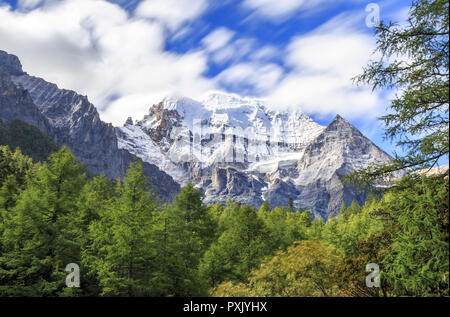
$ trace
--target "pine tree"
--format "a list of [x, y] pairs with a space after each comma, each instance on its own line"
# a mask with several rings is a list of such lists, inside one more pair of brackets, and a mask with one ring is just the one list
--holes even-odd
[[218, 240], [209, 250], [202, 261], [201, 267], [204, 272], [209, 272], [210, 276], [203, 276], [210, 282], [210, 286], [214, 285], [225, 280], [240, 281], [245, 281], [252, 269], [258, 265], [264, 256], [272, 253], [272, 245], [270, 239], [270, 234], [264, 223], [257, 215], [256, 211], [251, 207], [238, 204], [233, 204], [228, 206], [229, 209], [228, 220], [229, 225], [221, 235]]
[[27, 177], [25, 188], [18, 197], [16, 206], [11, 209], [9, 216], [5, 221], [2, 236], [3, 252], [0, 258], [0, 294], [11, 296], [51, 296], [76, 293], [76, 290], [65, 288], [65, 278], [67, 274], [64, 270], [68, 263], [80, 263], [80, 245], [78, 244], [79, 228], [77, 221], [77, 197], [85, 182], [84, 167], [77, 163], [75, 158], [65, 146], [59, 151], [50, 156], [49, 162], [40, 167], [33, 177]]
[[289, 198], [288, 210], [291, 212], [292, 212], [296, 211], [294, 209], [294, 202], [292, 198]]
[[17, 196], [20, 191], [23, 190], [25, 183], [25, 178], [27, 174], [34, 166], [31, 159], [23, 155], [18, 147], [14, 153], [6, 146], [1, 146], [0, 149], [0, 210], [2, 209], [7, 210], [15, 205]]
[[[89, 229], [92, 223], [108, 219], [109, 215], [112, 211], [112, 207], [113, 201], [119, 196], [116, 191], [117, 185], [114, 180], [108, 179], [103, 174], [94, 178], [84, 186], [79, 196], [77, 204], [79, 211], [80, 233], [80, 243], [82, 250], [82, 258], [95, 257], [97, 253], [89, 253], [93, 250], [90, 247], [93, 242]], [[101, 292], [95, 271], [89, 273], [90, 268], [84, 264], [83, 260], [79, 269], [84, 273], [81, 279], [83, 295], [90, 296], [98, 296]], [[104, 225], [110, 225], [105, 220]]]
[[310, 227], [314, 219], [313, 215], [312, 214], [309, 209], [306, 209], [306, 210], [300, 213], [300, 221], [302, 224], [303, 225], [307, 227]]
[[202, 201], [201, 193], [195, 189], [192, 184], [187, 184], [175, 198], [173, 205], [166, 208], [166, 222], [165, 248], [164, 253], [167, 257], [167, 267], [165, 271], [168, 279], [168, 291], [166, 295], [179, 296], [198, 296], [206, 294], [205, 286], [199, 274], [199, 264], [201, 259], [210, 246], [216, 235], [217, 224]]
[[[139, 296], [152, 295], [154, 290], [151, 284], [152, 272], [156, 271], [155, 263], [156, 255], [154, 245], [154, 238], [152, 231], [156, 206], [154, 197], [148, 181], [145, 177], [141, 162], [132, 162], [122, 183], [119, 182], [116, 189], [118, 197], [110, 201], [104, 200], [101, 207], [105, 212], [100, 213], [100, 219], [92, 222], [89, 228], [90, 234], [90, 244], [83, 254], [83, 264], [90, 268], [90, 274], [95, 274], [102, 289], [102, 295]], [[108, 192], [108, 187], [100, 186]], [[98, 182], [105, 182], [100, 178]]]
[[404, 149], [405, 155], [396, 155], [395, 160], [390, 164], [372, 166], [365, 170], [355, 173], [350, 179], [361, 185], [366, 185], [390, 175], [395, 171], [406, 168], [416, 170], [432, 167], [442, 158], [448, 158], [449, 149], [449, 0], [419, 0], [412, 3], [406, 25], [400, 25], [392, 22], [388, 24], [382, 23], [376, 28], [377, 52], [380, 59], [372, 62], [365, 68], [363, 73], [356, 78], [357, 83], [371, 85], [373, 89], [382, 88], [397, 89], [396, 95], [391, 104], [392, 112], [381, 118], [386, 126], [386, 136]]
[[449, 296], [449, 185], [448, 180], [437, 177], [413, 177], [404, 179], [393, 192], [395, 198], [383, 206], [389, 210], [390, 217], [397, 228], [393, 233], [392, 251], [387, 254], [383, 261], [385, 266], [387, 278], [392, 286], [394, 293], [399, 296]]
[[258, 211], [260, 213], [269, 213], [271, 211], [271, 207], [269, 201], [266, 200], [261, 206]]

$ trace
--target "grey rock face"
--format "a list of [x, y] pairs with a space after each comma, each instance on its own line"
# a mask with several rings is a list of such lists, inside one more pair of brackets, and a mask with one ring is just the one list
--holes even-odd
[[38, 107], [42, 114], [47, 118], [51, 125], [52, 129], [50, 136], [57, 144], [66, 145], [70, 148], [78, 159], [85, 164], [87, 168], [95, 174], [99, 174], [104, 172], [106, 176], [113, 178], [120, 177], [123, 173], [113, 127], [102, 122], [94, 106], [90, 104], [86, 97], [78, 95], [72, 91], [59, 89], [56, 85], [47, 82], [42, 79], [25, 74], [18, 76], [13, 76], [13, 81], [19, 86], [28, 91], [33, 101]]
[[214, 203], [218, 202], [224, 204], [230, 199], [236, 202], [248, 205], [259, 206], [264, 202], [261, 193], [263, 187], [266, 186], [265, 182], [249, 174], [232, 167], [216, 167], [213, 172], [212, 177], [212, 181], [208, 183], [208, 177], [204, 177], [204, 183], [199, 187], [205, 189], [205, 203]]
[[39, 110], [37, 106], [33, 102], [32, 98], [26, 90], [16, 85], [12, 82], [8, 72], [0, 66], [0, 118], [5, 121], [9, 121], [17, 119], [34, 126], [40, 129], [44, 134], [48, 135], [51, 130], [50, 124], [44, 115]]
[[[269, 190], [267, 190], [264, 196], [265, 200], [269, 201], [270, 205], [275, 206], [288, 206], [289, 200], [290, 198], [294, 199], [299, 196], [301, 192], [299, 188], [298, 188], [290, 181], [286, 182], [280, 179], [276, 179], [271, 185]], [[304, 201], [299, 203], [303, 205]]]
[[[208, 101], [217, 101], [213, 106], [186, 98], [168, 98], [149, 109], [149, 114], [132, 126], [127, 125], [117, 130], [119, 146], [128, 150], [146, 161], [157, 165], [181, 183], [191, 182], [204, 192], [204, 198], [207, 203], [225, 203], [228, 199], [258, 207], [266, 200], [273, 206], [287, 206], [291, 198], [296, 208], [309, 208], [315, 216], [325, 219], [338, 212], [344, 200], [348, 205], [354, 200], [361, 205], [367, 196], [342, 183], [343, 176], [374, 163], [387, 163], [391, 158], [339, 115], [326, 127], [321, 127], [303, 113], [271, 113], [258, 101], [223, 95], [213, 95]], [[242, 129], [251, 128], [253, 133], [242, 136]], [[202, 129], [195, 128], [191, 121], [194, 117]]]
[[133, 122], [132, 117], [128, 117], [125, 123], [125, 125], [133, 125]]
[[0, 68], [4, 70], [6, 74], [7, 73], [11, 75], [19, 75], [23, 74], [22, 66], [18, 57], [14, 55], [8, 54], [7, 52], [0, 50]]
[[[81, 96], [73, 91], [58, 88], [55, 84], [49, 83], [42, 79], [28, 75], [22, 71], [19, 60], [14, 56], [0, 51], [0, 116], [6, 120], [19, 119], [37, 127], [44, 133], [50, 137], [59, 145], [67, 145], [80, 162], [84, 163], [87, 169], [95, 174], [103, 174], [111, 178], [122, 178], [125, 174], [130, 162], [134, 161], [134, 156], [125, 150], [119, 149], [115, 129], [112, 125], [102, 122], [96, 109], [85, 96]], [[179, 185], [168, 175], [152, 164], [144, 161], [144, 168], [154, 187], [158, 189], [160, 197], [165, 200], [171, 200], [174, 194], [179, 191]]]
[[342, 177], [351, 173], [356, 170], [362, 169], [373, 163], [380, 164], [388, 162], [392, 158], [374, 144], [359, 131], [341, 117], [338, 114], [325, 130], [312, 142], [306, 148], [302, 158], [298, 163], [297, 167], [300, 172], [296, 182], [297, 186], [301, 189], [298, 199], [304, 207], [313, 209], [316, 213], [325, 218], [329, 215], [338, 213], [343, 200], [348, 205], [354, 200], [360, 204], [364, 203], [365, 195], [342, 183]]

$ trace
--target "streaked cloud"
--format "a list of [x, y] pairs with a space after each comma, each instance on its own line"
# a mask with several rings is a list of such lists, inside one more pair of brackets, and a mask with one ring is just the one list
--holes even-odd
[[373, 56], [372, 55], [375, 45], [373, 37], [360, 29], [357, 24], [353, 24], [357, 19], [352, 20], [348, 15], [341, 15], [331, 20], [309, 33], [292, 39], [286, 50], [285, 64], [292, 69], [274, 89], [270, 98], [290, 107], [300, 107], [309, 114], [326, 115], [332, 113], [338, 113], [349, 118], [361, 117], [368, 113], [377, 113], [380, 109], [380, 105], [384, 100], [375, 92], [373, 93], [370, 87], [358, 87], [353, 84], [352, 78], [361, 73], [363, 68]]
[[[316, 10], [323, 10], [331, 5], [335, 5], [340, 2], [344, 2], [340, 0], [268, 0], [245, 0], [241, 3], [243, 7], [254, 12], [254, 14], [261, 17], [274, 22], [281, 22], [301, 11]], [[359, 0], [349, 0], [354, 2]]]
[[25, 10], [33, 9], [37, 7], [42, 4], [44, 0], [18, 0], [17, 3], [18, 7]]
[[186, 22], [192, 21], [203, 13], [208, 7], [208, 0], [203, 0], [144, 0], [137, 7], [134, 14], [139, 17], [149, 18], [161, 23], [167, 27], [172, 31], [176, 30]]
[[240, 90], [247, 94], [264, 96], [269, 92], [273, 90], [278, 84], [283, 75], [283, 69], [277, 65], [273, 64], [264, 64], [256, 62], [248, 62], [246, 63], [238, 63], [228, 68], [219, 74], [216, 78], [220, 86], [224, 86], [235, 91], [239, 91]]
[[201, 40], [206, 49], [211, 52], [216, 51], [224, 47], [230, 42], [233, 37], [235, 33], [235, 32], [232, 31], [224, 27], [221, 27], [216, 29], [210, 33], [205, 37]]

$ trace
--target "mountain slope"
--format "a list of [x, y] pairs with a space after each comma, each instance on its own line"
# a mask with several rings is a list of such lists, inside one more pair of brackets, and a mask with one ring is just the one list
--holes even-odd
[[[37, 127], [59, 145], [67, 145], [72, 151], [79, 161], [85, 164], [86, 168], [94, 174], [104, 174], [111, 178], [123, 177], [130, 162], [135, 159], [128, 151], [118, 148], [117, 139], [115, 129], [112, 125], [102, 122], [96, 109], [85, 96], [81, 96], [73, 91], [58, 88], [55, 84], [49, 83], [42, 79], [31, 76], [22, 71], [22, 67], [18, 58], [0, 50], [0, 117], [7, 121], [17, 119]], [[171, 200], [174, 194], [178, 192], [179, 186], [172, 178], [152, 164], [145, 162], [144, 167], [147, 175], [155, 187], [159, 189], [159, 193], [162, 199]]]
[[36, 127], [46, 135], [50, 134], [51, 127], [46, 117], [41, 113], [39, 109], [34, 103], [31, 97], [27, 91], [21, 87], [16, 85], [12, 80], [12, 74], [17, 75], [23, 74], [19, 60], [15, 56], [9, 55], [4, 52], [0, 51], [0, 116], [4, 121], [19, 120]]
[[42, 133], [39, 129], [20, 120], [13, 120], [5, 123], [0, 119], [0, 145], [6, 145], [10, 147], [10, 149], [14, 151], [17, 147], [20, 148], [23, 154], [32, 158], [34, 162], [41, 161], [45, 161], [49, 155], [58, 150], [58, 146], [48, 137]]
[[342, 118], [338, 115], [327, 127], [323, 127], [301, 112], [279, 112], [271, 111], [272, 106], [259, 100], [218, 93], [213, 93], [200, 102], [184, 97], [170, 97], [151, 107], [143, 119], [134, 123], [129, 118], [124, 126], [116, 130], [120, 147], [163, 169], [181, 184], [191, 182], [204, 191], [206, 203], [224, 203], [229, 199], [259, 207], [267, 199], [272, 206], [287, 205], [292, 198], [295, 207], [310, 208], [315, 215], [325, 219], [338, 212], [343, 200], [348, 204], [355, 200], [360, 204], [365, 200], [365, 194], [356, 192], [351, 188], [343, 185], [341, 180], [343, 176], [370, 164], [388, 162], [391, 158]]
[[357, 192], [353, 188], [343, 184], [341, 180], [343, 176], [364, 168], [371, 164], [379, 164], [388, 162], [392, 158], [375, 145], [358, 130], [338, 115], [329, 125], [305, 150], [301, 160], [299, 160], [297, 168], [301, 172], [294, 182], [296, 186], [300, 191], [298, 198], [304, 205], [314, 207], [322, 216], [328, 213], [336, 214], [344, 200], [348, 206], [353, 200], [360, 204], [364, 204], [365, 194]]

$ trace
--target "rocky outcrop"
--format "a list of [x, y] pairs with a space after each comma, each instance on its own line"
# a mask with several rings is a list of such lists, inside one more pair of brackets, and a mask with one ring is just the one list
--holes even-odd
[[207, 176], [203, 178], [203, 182], [199, 187], [205, 189], [205, 203], [214, 203], [218, 202], [225, 205], [228, 199], [248, 205], [259, 206], [265, 201], [261, 195], [262, 189], [266, 186], [265, 182], [250, 174], [244, 172], [232, 167], [216, 167], [212, 174], [212, 179], [210, 182]]
[[[0, 116], [5, 120], [18, 119], [35, 126], [51, 138], [59, 145], [67, 145], [80, 162], [84, 163], [87, 169], [95, 174], [103, 174], [111, 178], [122, 178], [125, 174], [130, 162], [134, 161], [134, 155], [125, 150], [119, 148], [115, 128], [110, 124], [102, 122], [95, 107], [89, 102], [87, 97], [70, 90], [60, 89], [54, 84], [47, 82], [43, 79], [31, 76], [23, 72], [19, 60], [14, 56], [0, 50]], [[153, 164], [144, 161], [144, 168], [153, 185], [157, 188], [162, 199], [170, 201], [179, 189], [179, 184]]]
[[303, 207], [312, 208], [323, 217], [337, 213], [343, 201], [348, 205], [354, 200], [361, 205], [365, 199], [365, 193], [356, 191], [353, 187], [342, 183], [342, 177], [360, 169], [366, 168], [370, 164], [381, 164], [392, 160], [390, 156], [375, 145], [358, 130], [341, 117], [338, 114], [325, 130], [312, 142], [308, 145], [298, 163], [299, 177], [295, 179], [295, 183], [301, 190], [300, 195], [296, 198], [302, 203]]
[[43, 133], [47, 135], [50, 133], [51, 129], [50, 125], [46, 117], [41, 113], [39, 109], [34, 103], [28, 91], [17, 85], [11, 80], [11, 74], [19, 75], [23, 74], [21, 64], [17, 57], [8, 54], [0, 50], [0, 117], [5, 121], [19, 120], [39, 128]]
[[11, 81], [9, 77], [4, 75], [0, 69], [0, 117], [5, 121], [21, 120], [21, 121], [39, 128], [43, 133], [47, 135], [50, 133], [51, 129], [47, 119], [41, 114], [39, 110], [33, 102], [27, 91], [18, 87]]
[[128, 122], [123, 128], [117, 129], [119, 146], [149, 162], [157, 165], [171, 175], [180, 183], [193, 182], [198, 188], [203, 190], [205, 202], [210, 203], [220, 202], [224, 204], [229, 199], [258, 207], [266, 200], [273, 206], [287, 206], [291, 198], [296, 208], [308, 208], [317, 216], [325, 219], [338, 212], [343, 201], [349, 204], [354, 200], [361, 204], [365, 201], [366, 194], [342, 183], [343, 176], [374, 163], [384, 163], [392, 159], [339, 115], [326, 127], [322, 127], [302, 112], [274, 112], [262, 101], [230, 95], [216, 93], [199, 102], [185, 97], [169, 97], [149, 109], [149, 114], [131, 126]]
[[10, 75], [20, 75], [24, 73], [22, 69], [22, 65], [18, 57], [14, 55], [8, 54], [7, 52], [0, 50], [0, 69], [1, 69], [6, 73]]
[[48, 120], [52, 128], [50, 135], [57, 144], [68, 146], [79, 160], [84, 163], [87, 168], [95, 174], [105, 173], [106, 176], [113, 178], [120, 177], [123, 173], [123, 166], [121, 154], [117, 147], [117, 142], [115, 135], [114, 126], [102, 123], [94, 106], [88, 101], [87, 97], [79, 95], [72, 91], [60, 89], [55, 85], [47, 82], [40, 78], [30, 76], [26, 73], [19, 76], [13, 76], [14, 83], [28, 91], [33, 101], [42, 113]]

